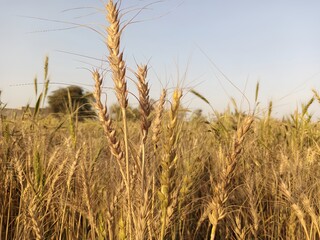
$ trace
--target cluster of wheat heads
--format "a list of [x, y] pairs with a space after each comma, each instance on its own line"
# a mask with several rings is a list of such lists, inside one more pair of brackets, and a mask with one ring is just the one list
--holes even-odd
[[[106, 105], [102, 103], [102, 85], [105, 77], [97, 70], [93, 71], [95, 105], [99, 121], [93, 119], [78, 123], [72, 113], [64, 118], [58, 119], [27, 110], [22, 116], [6, 118], [0, 114], [0, 239], [171, 239], [320, 239], [320, 172], [319, 123], [311, 121], [310, 105], [320, 102], [319, 94], [314, 90], [312, 99], [299, 110], [280, 121], [272, 118], [272, 102], [265, 115], [257, 116], [229, 110], [216, 114], [214, 118], [197, 117], [190, 119], [185, 116], [181, 102], [184, 92], [178, 87], [172, 93], [164, 88], [158, 101], [151, 105], [149, 93], [148, 70], [147, 65], [138, 65], [135, 73], [140, 112], [139, 120], [128, 119], [128, 96], [126, 66], [120, 45], [122, 30], [118, 5], [110, 1], [106, 6], [108, 23], [106, 43], [109, 51], [110, 70], [122, 116], [119, 122], [114, 120]], [[47, 87], [39, 94], [37, 106], [47, 91]], [[45, 76], [47, 80], [48, 63], [46, 59]]]

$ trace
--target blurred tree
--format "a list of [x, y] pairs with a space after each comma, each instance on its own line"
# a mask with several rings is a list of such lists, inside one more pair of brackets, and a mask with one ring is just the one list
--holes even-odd
[[197, 109], [192, 112], [192, 117], [191, 115], [192, 119], [198, 119], [202, 117], [203, 117], [202, 112], [203, 112], [202, 109]]
[[[132, 121], [136, 121], [140, 119], [140, 112], [139, 107], [134, 107], [130, 105], [129, 104], [126, 110], [127, 112], [127, 119]], [[110, 106], [110, 111], [111, 115], [110, 115], [113, 120], [120, 121], [122, 117], [121, 110], [121, 108], [118, 103], [115, 103]], [[156, 101], [155, 100], [151, 98], [150, 101], [151, 108], [150, 106], [151, 113], [154, 109], [154, 105], [156, 104]]]
[[92, 93], [85, 92], [81, 87], [77, 86], [68, 86], [68, 87], [55, 90], [52, 94], [48, 96], [48, 102], [51, 112], [59, 114], [73, 114], [78, 117], [79, 120], [82, 120], [86, 118], [91, 118], [96, 116], [95, 112], [93, 111], [91, 102], [93, 101], [93, 97]]
[[[121, 109], [118, 103], [115, 103], [110, 106], [111, 117], [113, 120], [120, 121], [122, 117], [121, 113]], [[138, 108], [135, 108], [131, 106], [128, 106], [126, 110], [127, 110], [127, 118], [128, 120], [137, 121], [140, 117], [140, 113]]]

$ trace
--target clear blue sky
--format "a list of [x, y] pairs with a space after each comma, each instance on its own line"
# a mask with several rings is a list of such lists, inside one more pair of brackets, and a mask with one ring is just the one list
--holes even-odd
[[[223, 0], [165, 0], [147, 7], [136, 19], [138, 22], [128, 26], [124, 35], [122, 43], [128, 67], [135, 69], [135, 62], [142, 63], [149, 62], [150, 70], [149, 78], [153, 97], [157, 98], [162, 84], [172, 88], [187, 70], [184, 87], [192, 87], [209, 99], [215, 109], [225, 109], [231, 96], [240, 101], [241, 95], [219, 72], [210, 61], [214, 62], [225, 75], [239, 88], [245, 91], [247, 97], [253, 101], [256, 81], [260, 81], [260, 98], [262, 106], [266, 106], [269, 100], [274, 100], [275, 112], [286, 113], [294, 110], [297, 105], [308, 100], [312, 96], [311, 88], [320, 89], [320, 1], [316, 0]], [[103, 62], [79, 56], [60, 52], [61, 51], [106, 59], [107, 51], [102, 36], [84, 27], [65, 29], [75, 25], [37, 19], [38, 18], [83, 24], [102, 31], [106, 25], [102, 1], [66, 0], [45, 1], [31, 0], [0, 0], [0, 88], [2, 92], [1, 100], [11, 107], [19, 107], [29, 102], [34, 104], [33, 81], [35, 74], [42, 82], [43, 62], [46, 54], [50, 59], [50, 78], [53, 83], [78, 84], [92, 91], [92, 80], [88, 69], [92, 69], [92, 65], [101, 66]], [[130, 19], [138, 10], [156, 0], [129, 0], [122, 3], [124, 20]], [[200, 107], [205, 108], [203, 102], [190, 95], [184, 98], [185, 104], [193, 108]], [[112, 86], [111, 79], [106, 79], [106, 86]], [[319, 114], [320, 104], [312, 110]], [[59, 85], [52, 84], [50, 90], [57, 89]], [[130, 84], [131, 91], [135, 92], [134, 86]], [[109, 102], [115, 98], [110, 94]]]

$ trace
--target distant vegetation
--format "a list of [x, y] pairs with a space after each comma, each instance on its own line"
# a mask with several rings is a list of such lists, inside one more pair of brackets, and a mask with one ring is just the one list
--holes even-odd
[[48, 103], [50, 108], [52, 112], [57, 114], [61, 117], [61, 114], [65, 114], [69, 113], [70, 114], [75, 113], [76, 117], [82, 120], [86, 118], [91, 118], [96, 116], [92, 108], [92, 104], [93, 98], [92, 93], [84, 93], [84, 91], [81, 87], [77, 86], [70, 86], [65, 88], [61, 88], [55, 91], [50, 95], [48, 97]]
[[[89, 105], [81, 88], [73, 87], [58, 90], [48, 97], [53, 111], [65, 113], [58, 118], [39, 114], [40, 103], [45, 100], [48, 84], [39, 95], [34, 112], [15, 118], [0, 118], [0, 239], [129, 239], [133, 240], [174, 239], [266, 239], [315, 240], [320, 238], [320, 127], [318, 122], [311, 122], [310, 105], [320, 103], [320, 97], [315, 90], [309, 102], [298, 111], [281, 120], [272, 118], [272, 102], [266, 111], [257, 115], [259, 84], [256, 89], [255, 108], [252, 112], [242, 112], [234, 100], [233, 107], [221, 113], [215, 112], [206, 117], [198, 110], [188, 117], [181, 101], [186, 91], [178, 87], [171, 91], [163, 89], [158, 99], [153, 104], [149, 97], [148, 70], [146, 65], [136, 66], [136, 80], [139, 107], [135, 109], [129, 107], [126, 72], [127, 68], [120, 47], [121, 32], [118, 6], [110, 0], [106, 6], [108, 22], [107, 36], [108, 59], [118, 103], [109, 109], [101, 100], [103, 76], [97, 69], [93, 71], [93, 105], [98, 118], [79, 121], [74, 116], [81, 115], [82, 107]], [[193, 94], [210, 105], [209, 101], [199, 93], [193, 90]]]

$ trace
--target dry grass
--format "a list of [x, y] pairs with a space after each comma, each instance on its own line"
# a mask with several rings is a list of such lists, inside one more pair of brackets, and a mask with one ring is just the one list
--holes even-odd
[[[126, 67], [120, 47], [122, 31], [118, 5], [110, 0], [106, 6], [108, 25], [106, 44], [108, 49], [111, 74], [122, 117], [118, 122], [112, 120], [106, 106], [101, 99], [104, 77], [97, 70], [93, 71], [95, 106], [99, 120], [76, 121], [71, 111], [64, 119], [55, 119], [50, 116], [42, 116], [36, 111], [32, 114], [29, 110], [16, 118], [5, 118], [0, 113], [0, 239], [182, 239], [320, 239], [320, 144], [319, 123], [312, 122], [308, 109], [319, 97], [316, 91], [310, 101], [298, 111], [280, 121], [272, 118], [272, 102], [265, 115], [241, 114], [238, 109], [216, 113], [214, 118], [199, 116], [190, 118], [185, 115], [182, 102], [183, 89], [175, 88], [172, 94], [164, 88], [158, 101], [152, 107], [150, 100], [146, 65], [139, 65], [136, 72], [140, 118], [134, 121], [127, 118], [128, 103], [126, 77]], [[42, 102], [48, 90], [46, 85], [37, 102]], [[48, 60], [45, 65], [45, 80], [48, 74]], [[200, 95], [201, 99], [208, 101]]]

